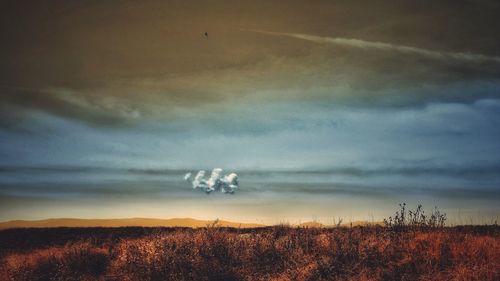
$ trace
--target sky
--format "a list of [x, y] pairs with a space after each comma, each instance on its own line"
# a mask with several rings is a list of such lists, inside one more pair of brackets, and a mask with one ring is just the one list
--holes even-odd
[[[76, 217], [164, 216], [218, 217], [250, 221], [306, 220], [315, 217], [325, 218], [339, 214], [362, 220], [374, 213], [377, 219], [389, 213], [385, 206], [397, 207], [398, 201], [423, 202], [443, 206], [452, 212], [465, 208], [471, 213], [486, 212], [488, 218], [500, 216], [500, 143], [500, 24], [498, 1], [395, 1], [139, 1], [6, 1], [0, 3], [0, 200], [4, 203], [1, 220], [53, 217], [69, 214]], [[228, 198], [175, 193], [182, 185], [173, 174], [217, 167], [239, 172], [243, 187], [247, 176], [247, 191]], [[94, 190], [111, 182], [120, 187], [106, 210], [103, 206], [107, 189]], [[167, 187], [160, 193], [171, 207], [155, 201], [158, 206], [150, 210], [151, 198], [161, 187], [162, 179]], [[134, 211], [123, 212], [136, 189], [142, 197]], [[353, 200], [350, 207], [328, 202], [339, 202], [339, 188]], [[121, 174], [115, 171], [141, 171], [140, 177]], [[279, 177], [284, 186], [274, 186], [276, 172]], [[316, 203], [323, 210], [309, 211]], [[120, 177], [103, 176], [101, 171]], [[263, 206], [272, 206], [263, 214]], [[441, 191], [451, 189], [447, 196]]]

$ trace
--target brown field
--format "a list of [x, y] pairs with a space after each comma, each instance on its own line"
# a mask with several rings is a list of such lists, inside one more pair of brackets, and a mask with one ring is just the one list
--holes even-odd
[[396, 228], [375, 226], [323, 228], [306, 228], [282, 226], [259, 228], [229, 228], [212, 226], [204, 228], [150, 228], [134, 227], [112, 228], [51, 228], [9, 229], [0, 231], [0, 280], [500, 280], [500, 226], [489, 226]]

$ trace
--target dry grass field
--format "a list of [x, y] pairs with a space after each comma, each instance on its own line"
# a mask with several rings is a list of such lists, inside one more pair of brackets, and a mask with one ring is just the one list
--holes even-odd
[[218, 280], [500, 280], [500, 226], [477, 226], [445, 228], [413, 228], [397, 229], [389, 227], [320, 228], [301, 228], [282, 226], [252, 229], [223, 228], [212, 226], [200, 229], [180, 228], [62, 228], [12, 229], [0, 231], [1, 263], [1, 280]]
[[61, 280], [141, 280], [148, 281], [171, 280], [482, 280], [500, 280], [500, 227], [496, 224], [488, 226], [465, 226], [445, 227], [446, 215], [435, 209], [428, 216], [420, 205], [414, 210], [407, 210], [405, 203], [400, 205], [400, 210], [384, 221], [384, 225], [345, 227], [340, 226], [340, 220], [336, 227], [295, 227], [283, 225], [269, 227], [247, 228], [221, 227], [215, 222], [203, 228], [173, 227], [106, 227], [14, 228], [0, 231], [0, 280], [24, 281]]

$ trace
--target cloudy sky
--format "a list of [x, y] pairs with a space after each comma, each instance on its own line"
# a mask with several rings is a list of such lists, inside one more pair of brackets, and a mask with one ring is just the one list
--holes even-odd
[[[220, 167], [241, 171], [323, 171], [377, 175], [450, 175], [435, 186], [484, 187], [498, 192], [500, 165], [500, 35], [500, 3], [496, 1], [395, 1], [206, 1], [51, 1], [1, 1], [0, 16], [0, 162], [4, 172], [13, 167], [83, 167], [150, 170], [155, 169], [176, 170]], [[452, 179], [465, 175], [474, 175], [466, 184], [458, 184]], [[11, 177], [3, 175], [3, 186], [11, 182]], [[2, 201], [12, 195], [4, 189]], [[408, 182], [392, 180], [395, 185]]]

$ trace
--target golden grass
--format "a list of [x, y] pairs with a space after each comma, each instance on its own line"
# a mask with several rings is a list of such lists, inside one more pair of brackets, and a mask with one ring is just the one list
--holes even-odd
[[[464, 227], [429, 229], [411, 229], [394, 231], [390, 228], [378, 227], [332, 228], [326, 229], [277, 226], [257, 229], [242, 229], [211, 227], [196, 229], [183, 228], [175, 229], [158, 228], [152, 229], [133, 228], [117, 229], [97, 229], [91, 228], [73, 229], [67, 234], [68, 229], [34, 229], [0, 231], [0, 235], [4, 240], [1, 250], [1, 280], [500, 280], [500, 230], [499, 226], [479, 227]], [[37, 237], [41, 240], [36, 243], [7, 243], [24, 238]], [[39, 231], [38, 236], [31, 236], [33, 231]]]

